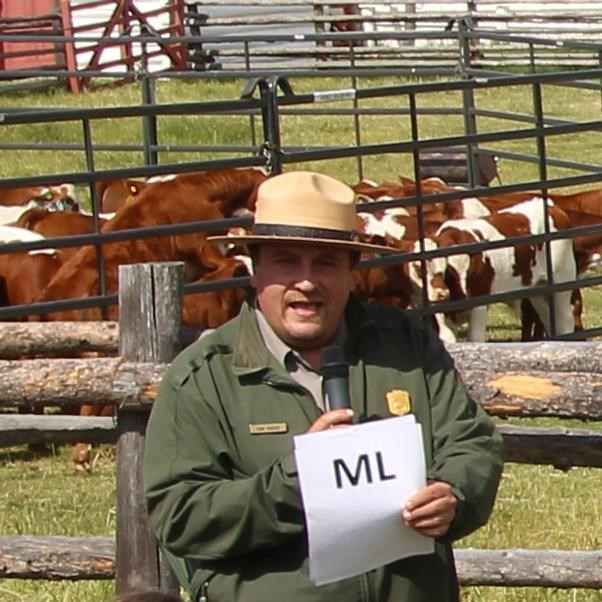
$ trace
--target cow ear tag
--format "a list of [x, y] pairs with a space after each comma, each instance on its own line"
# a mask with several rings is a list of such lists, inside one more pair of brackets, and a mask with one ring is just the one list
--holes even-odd
[[394, 415], [401, 416], [408, 414], [411, 410], [411, 401], [409, 392], [401, 389], [396, 389], [388, 392], [386, 395], [387, 402], [390, 413]]

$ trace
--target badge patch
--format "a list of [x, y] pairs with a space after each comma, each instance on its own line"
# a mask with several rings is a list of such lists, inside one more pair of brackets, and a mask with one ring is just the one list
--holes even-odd
[[389, 410], [393, 415], [402, 416], [408, 414], [411, 410], [411, 403], [409, 391], [398, 389], [389, 391], [386, 395]]
[[249, 424], [249, 430], [250, 434], [254, 435], [265, 434], [269, 434], [286, 433], [288, 430], [288, 424], [285, 422], [278, 423], [271, 423]]

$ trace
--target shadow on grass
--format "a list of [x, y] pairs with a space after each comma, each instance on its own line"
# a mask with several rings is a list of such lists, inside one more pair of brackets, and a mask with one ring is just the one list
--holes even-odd
[[32, 461], [57, 456], [57, 445], [50, 443], [39, 443], [25, 446], [11, 448], [7, 448], [0, 450], [0, 466], [16, 462], [23, 462]]

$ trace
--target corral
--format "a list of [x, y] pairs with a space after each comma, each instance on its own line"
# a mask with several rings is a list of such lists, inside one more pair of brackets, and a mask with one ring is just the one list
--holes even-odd
[[[75, 136], [80, 126], [84, 140], [78, 143], [42, 142], [4, 142], [0, 148], [20, 156], [50, 154], [68, 157], [82, 170], [3, 180], [1, 187], [71, 182], [80, 187], [116, 178], [136, 178], [217, 168], [261, 166], [274, 173], [293, 166], [342, 170], [351, 183], [365, 178], [395, 179], [400, 174], [419, 180], [422, 168], [420, 161], [428, 152], [452, 148], [465, 148], [467, 180], [475, 182], [479, 152], [498, 156], [504, 184], [470, 191], [449, 190], [434, 196], [417, 191], [423, 203], [438, 201], [446, 203], [469, 196], [484, 198], [530, 190], [540, 195], [593, 186], [601, 179], [595, 139], [600, 128], [596, 92], [600, 75], [598, 70], [522, 75], [485, 74], [466, 65], [466, 79], [381, 86], [326, 89], [297, 93], [288, 78], [273, 76], [251, 81], [240, 99], [172, 104], [148, 103], [156, 94], [150, 77], [143, 87], [144, 105], [95, 109], [49, 109], [39, 113], [6, 111], [2, 126], [8, 137], [19, 136], [25, 127], [44, 130], [48, 124], [60, 124]], [[544, 96], [557, 89], [576, 91], [592, 99], [591, 118], [558, 117], [544, 107]], [[247, 139], [247, 144], [181, 144], [174, 117], [204, 137], [213, 135], [211, 119], [216, 118], [240, 141]], [[114, 304], [114, 290], [109, 297], [101, 279], [98, 300], [63, 301], [56, 305], [13, 307], [0, 310], [1, 317], [9, 318], [69, 307]], [[506, 92], [533, 106], [530, 113], [479, 107], [478, 100], [482, 94], [503, 96]], [[53, 239], [52, 248], [129, 239], [133, 232], [114, 232]], [[130, 129], [133, 121], [142, 140], [135, 143], [93, 142], [92, 130], [109, 132], [119, 123]], [[224, 222], [196, 223], [162, 228], [164, 234], [237, 226], [246, 222], [242, 219]], [[99, 170], [100, 161], [115, 165], [125, 152], [139, 152], [146, 165]], [[546, 294], [552, 289], [535, 287], [528, 290], [502, 292], [493, 301]], [[409, 206], [416, 202], [412, 197], [371, 203], [370, 211]], [[563, 231], [562, 237], [594, 237], [600, 228], [595, 224]], [[3, 252], [38, 249], [48, 245], [41, 241], [19, 244], [4, 245]], [[396, 262], [446, 255], [440, 249], [386, 260]], [[289, 124], [302, 120], [316, 125], [292, 139]], [[586, 273], [578, 280], [581, 290], [600, 284], [598, 275]], [[448, 117], [450, 135], [440, 136], [432, 117]], [[454, 311], [480, 304], [473, 299], [446, 306], [439, 304], [436, 309]], [[548, 232], [527, 240], [538, 243], [560, 239], [560, 233]], [[487, 248], [514, 246], [526, 240], [510, 239], [487, 244]], [[570, 147], [585, 160], [577, 161], [564, 158], [561, 150]], [[88, 192], [97, 215], [100, 208], [94, 185], [89, 185]], [[312, 134], [320, 128], [330, 144], [319, 143]], [[445, 97], [459, 101], [457, 106], [435, 104]], [[596, 335], [596, 324], [579, 336]], [[576, 288], [576, 283], [562, 282], [559, 289]], [[428, 298], [421, 311], [432, 313]], [[208, 285], [190, 290], [210, 290], [217, 285]], [[158, 233], [154, 230], [140, 234], [147, 237]], [[227, 157], [216, 161], [217, 154]]]
[[[60, 124], [83, 131], [82, 141], [66, 144], [48, 141], [2, 143], [0, 151], [18, 153], [32, 149], [77, 157], [72, 164], [81, 168], [7, 179], [0, 186], [71, 182], [88, 191], [95, 211], [100, 211], [92, 181], [226, 167], [267, 166], [275, 172], [297, 166], [342, 171], [351, 182], [366, 177], [395, 178], [399, 173], [420, 179], [420, 152], [457, 146], [466, 149], [468, 184], [475, 184], [477, 152], [490, 151], [500, 157], [504, 184], [477, 192], [481, 196], [535, 189], [542, 191], [596, 185], [602, 178], [596, 139], [600, 128], [599, 84], [602, 69], [515, 75], [472, 67], [469, 52], [459, 53], [463, 79], [361, 86], [353, 69], [345, 74], [353, 85], [329, 89], [319, 85], [311, 92], [295, 93], [294, 72], [287, 77], [269, 75], [249, 83], [242, 98], [172, 104], [152, 103], [161, 90], [150, 73], [143, 83], [143, 105], [97, 109], [51, 109], [41, 112], [6, 110], [2, 127], [9, 131], [20, 125]], [[599, 421], [597, 343], [547, 343], [525, 346], [459, 346], [453, 351], [477, 399], [497, 415], [570, 417]], [[121, 404], [125, 398], [144, 404], [162, 368], [139, 368], [113, 359], [94, 364], [48, 364], [46, 359], [25, 367], [21, 382], [18, 364], [7, 364], [5, 405], [20, 402], [42, 404], [64, 392], [64, 399], [73, 401], [73, 390], [88, 402]], [[568, 553], [514, 550], [491, 552], [465, 551], [458, 553], [463, 584], [518, 585], [601, 588], [600, 550]], [[505, 428], [508, 461], [600, 467], [599, 436], [596, 431], [563, 429], [524, 431]], [[236, 143], [182, 143], [182, 132], [174, 136], [166, 125], [174, 117], [185, 120], [200, 116], [234, 125]], [[17, 570], [6, 576], [53, 577], [61, 579], [111, 578], [114, 573], [112, 541], [104, 539], [91, 542], [100, 553], [90, 558], [97, 571], [47, 564], [37, 575]], [[121, 567], [120, 583], [160, 583], [148, 539], [144, 545], [127, 546], [131, 566]], [[592, 115], [557, 115], [542, 102], [551, 87], [592, 97]], [[92, 133], [96, 124], [109, 121], [113, 124], [136, 120], [142, 140], [132, 144], [98, 141]], [[481, 90], [493, 90], [497, 100], [520, 89], [528, 91], [531, 111], [502, 110], [479, 106]], [[74, 552], [77, 541], [23, 541], [29, 560], [38, 559], [65, 546]], [[66, 435], [61, 425], [56, 432], [63, 442], [86, 437], [93, 441], [115, 440], [116, 432], [103, 421], [86, 434]], [[121, 416], [122, 445], [139, 446], [141, 426], [139, 414]], [[54, 247], [116, 240], [132, 236], [132, 231], [52, 240]], [[45, 400], [41, 386], [33, 396], [27, 392], [33, 371], [57, 377]], [[102, 298], [56, 303], [52, 308], [116, 303], [117, 297], [100, 288]], [[305, 137], [291, 139], [288, 121], [300, 119], [320, 123]], [[581, 161], [566, 160], [563, 150], [582, 134], [590, 143], [579, 152]], [[106, 157], [127, 151], [139, 153], [130, 166], [113, 169]], [[450, 132], [429, 131], [428, 115], [448, 115]], [[50, 309], [30, 306], [2, 309], [4, 320]], [[225, 224], [196, 222], [170, 229], [181, 232], [220, 228]], [[40, 434], [20, 436], [10, 427], [2, 436], [12, 443], [47, 438]], [[339, 128], [332, 139], [320, 119], [343, 123], [350, 131], [341, 139]], [[138, 486], [130, 473], [121, 476], [120, 497]], [[375, 208], [406, 206], [417, 200], [399, 198], [375, 204]], [[2, 251], [42, 248], [46, 243], [8, 244]], [[114, 374], [113, 380], [94, 391], [96, 368], [101, 375]], [[582, 288], [598, 286], [599, 276], [589, 274], [577, 284]], [[371, 133], [383, 120], [393, 124], [382, 139]], [[436, 197], [448, 203], [467, 194], [452, 190]], [[579, 336], [596, 337], [601, 325], [593, 323]], [[460, 34], [458, 47], [466, 52], [470, 36], [487, 34]], [[460, 309], [482, 303], [473, 299], [451, 305], [449, 309]], [[23, 561], [19, 553], [4, 558], [5, 566]], [[597, 233], [599, 226], [571, 232], [573, 236]], [[417, 253], [416, 259], [440, 256], [442, 250]], [[523, 290], [498, 295], [497, 301], [525, 294]], [[17, 550], [19, 543], [9, 537], [2, 547]], [[530, 242], [552, 240], [558, 235], [548, 232]], [[118, 538], [124, 536], [122, 524], [135, 524], [122, 514]], [[512, 40], [513, 44], [538, 45], [537, 40]], [[444, 96], [458, 102], [453, 106], [438, 104]], [[516, 142], [529, 141], [531, 152], [525, 152]], [[434, 200], [417, 190], [420, 203]], [[507, 180], [504, 174], [516, 170], [521, 176]], [[423, 313], [435, 311], [425, 298]], [[413, 255], [394, 258], [394, 262], [411, 260]], [[79, 386], [68, 385], [75, 372]], [[544, 294], [553, 289], [545, 288], [528, 292]], [[244, 220], [229, 220], [226, 225], [240, 225]], [[203, 285], [189, 290], [206, 290], [216, 287]], [[578, 285], [574, 282], [561, 284], [561, 289]], [[139, 550], [142, 558], [131, 555], [131, 549]], [[90, 382], [90, 388], [81, 389], [82, 381]], [[83, 561], [76, 553], [73, 565]], [[507, 239], [506, 247], [520, 241]], [[316, 130], [325, 139], [316, 141]], [[152, 237], [157, 231], [140, 233]]]

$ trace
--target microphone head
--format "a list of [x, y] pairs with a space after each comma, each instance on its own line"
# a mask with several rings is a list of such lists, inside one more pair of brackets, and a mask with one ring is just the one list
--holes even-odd
[[324, 349], [322, 356], [322, 362], [320, 367], [320, 371], [323, 376], [327, 378], [335, 378], [346, 377], [348, 374], [348, 366], [345, 359], [345, 354], [342, 346], [334, 345]]

